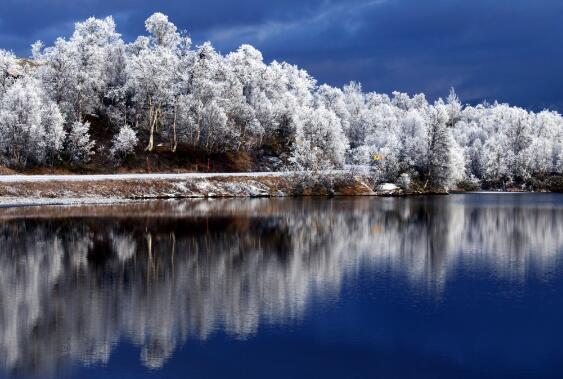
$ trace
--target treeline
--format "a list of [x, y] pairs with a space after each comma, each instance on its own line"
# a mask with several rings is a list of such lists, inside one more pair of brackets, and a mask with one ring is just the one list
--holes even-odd
[[[352, 83], [342, 89], [318, 84], [307, 72], [285, 62], [264, 63], [261, 53], [251, 46], [243, 45], [235, 52], [223, 56], [208, 43], [193, 47], [189, 36], [181, 31], [162, 14], [156, 13], [145, 22], [147, 34], [128, 44], [123, 41], [112, 18], [101, 19], [91, 18], [75, 25], [75, 31], [69, 39], [60, 38], [47, 48], [39, 41], [32, 46], [33, 60], [19, 60], [10, 52], [0, 50], [0, 156], [3, 165], [18, 168], [33, 166], [84, 165], [95, 156], [111, 157], [116, 164], [130, 157], [161, 148], [175, 154], [184, 154], [191, 148], [209, 153], [246, 152], [263, 160], [268, 169], [321, 170], [343, 167], [347, 164], [371, 166], [378, 181], [422, 182], [428, 185], [446, 187], [462, 182], [493, 187], [525, 184], [559, 174], [563, 171], [563, 118], [556, 112], [546, 111], [535, 113], [503, 104], [464, 106], [452, 90], [447, 99], [431, 103], [422, 95], [364, 93], [359, 84]], [[92, 120], [97, 120], [112, 137], [110, 141], [93, 139]]]

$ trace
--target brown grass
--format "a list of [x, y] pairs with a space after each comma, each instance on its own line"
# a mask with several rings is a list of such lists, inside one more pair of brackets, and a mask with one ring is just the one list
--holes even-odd
[[[335, 181], [333, 188], [318, 185], [304, 188], [296, 183], [293, 177], [266, 177], [220, 177], [204, 179], [166, 180], [158, 179], [72, 182], [68, 181], [19, 182], [0, 184], [0, 197], [28, 199], [44, 198], [53, 199], [76, 198], [117, 199], [171, 198], [206, 197], [210, 196], [217, 197], [279, 196], [290, 196], [294, 195], [307, 196], [342, 195], [346, 196], [359, 195], [373, 195], [371, 189], [361, 180], [354, 178], [346, 178]], [[255, 188], [261, 188], [261, 192], [257, 194]]]
[[2, 166], [0, 166], [0, 175], [13, 175], [17, 173], [13, 170], [9, 168]]

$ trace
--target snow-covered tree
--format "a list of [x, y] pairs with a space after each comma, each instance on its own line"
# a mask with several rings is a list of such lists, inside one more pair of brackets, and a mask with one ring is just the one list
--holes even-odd
[[145, 28], [150, 34], [150, 41], [155, 46], [163, 47], [171, 49], [176, 49], [180, 43], [181, 37], [176, 26], [171, 21], [170, 23], [168, 16], [158, 12], [149, 17], [145, 22]]
[[57, 106], [46, 98], [37, 80], [30, 77], [25, 77], [16, 80], [7, 90], [0, 102], [0, 150], [4, 159], [10, 165], [24, 166], [29, 163], [38, 164], [46, 164], [51, 163], [61, 150], [65, 134], [63, 128], [63, 117]]
[[525, 150], [523, 153], [523, 160], [526, 167], [525, 172], [529, 175], [542, 178], [550, 174], [554, 168], [553, 154], [554, 142], [551, 140], [539, 137], [541, 138], [534, 138], [529, 146]]
[[447, 186], [449, 187], [453, 186], [458, 183], [467, 178], [466, 163], [466, 158], [464, 149], [456, 142], [454, 138], [450, 134], [449, 138], [450, 140], [449, 161], [449, 170]]
[[13, 84], [14, 78], [12, 72], [17, 63], [15, 55], [11, 52], [4, 50], [0, 49], [0, 96], [4, 95], [9, 85]]
[[340, 120], [333, 112], [322, 107], [317, 109], [307, 108], [301, 109], [295, 120], [296, 128], [295, 139], [291, 161], [296, 168], [311, 171], [319, 170], [337, 167], [341, 167], [344, 163], [345, 152], [348, 146], [347, 140], [343, 132]]
[[182, 92], [187, 92], [182, 88], [182, 74], [180, 67], [188, 71], [190, 67], [183, 67], [182, 61], [186, 59], [191, 43], [190, 37], [183, 37], [165, 15], [157, 12], [146, 20], [145, 27], [150, 36], [140, 36], [135, 42], [128, 46], [127, 74], [126, 87], [135, 104], [135, 121], [137, 128], [143, 127], [148, 134], [147, 150], [152, 151], [155, 145], [156, 132], [171, 136], [171, 150], [175, 151], [178, 141], [177, 135], [178, 105], [178, 100]]
[[88, 163], [91, 157], [94, 153], [95, 141], [92, 141], [89, 133], [90, 127], [90, 122], [81, 122], [75, 121], [70, 127], [66, 141], [66, 151], [69, 162], [78, 165]]
[[512, 152], [509, 148], [509, 143], [507, 137], [501, 134], [488, 139], [483, 148], [484, 173], [483, 178], [491, 182], [504, 185], [512, 181], [512, 177], [510, 164], [513, 160]]
[[115, 78], [116, 73], [124, 63], [122, 57], [123, 51], [123, 43], [120, 36], [115, 30], [116, 26], [112, 17], [98, 19], [93, 17], [82, 22], [76, 23], [74, 33], [68, 41], [62, 38], [57, 39], [54, 46], [45, 48], [41, 42], [37, 42], [33, 47], [34, 58], [44, 63], [38, 70], [37, 74], [42, 80], [49, 95], [66, 111], [69, 121], [82, 121], [84, 114], [99, 112], [104, 97]]
[[453, 128], [460, 118], [462, 110], [462, 105], [458, 96], [456, 93], [454, 88], [452, 87], [446, 101], [446, 105], [448, 116], [448, 127]]
[[60, 156], [62, 151], [63, 151], [66, 134], [64, 127], [65, 119], [58, 106], [53, 102], [49, 100], [44, 100], [46, 103], [43, 108], [42, 122], [45, 134], [45, 154], [44, 159], [41, 163], [48, 165], [52, 165]]
[[113, 139], [113, 143], [110, 152], [115, 158], [120, 159], [125, 157], [130, 154], [134, 153], [136, 147], [139, 141], [135, 132], [129, 125], [125, 125], [120, 128], [119, 133], [115, 135]]
[[427, 176], [427, 184], [439, 187], [443, 187], [447, 186], [450, 180], [451, 172], [450, 151], [452, 144], [450, 135], [447, 127], [448, 115], [443, 104], [437, 103], [436, 107], [430, 110], [427, 139], [428, 143]]
[[133, 99], [137, 106], [138, 112], [137, 116], [138, 126], [143, 126], [148, 133], [148, 137], [147, 150], [151, 152], [155, 144], [154, 140], [157, 129], [162, 126], [165, 114], [168, 108], [174, 107], [175, 97], [176, 73], [178, 62], [177, 56], [169, 49], [162, 47], [158, 47], [154, 49], [143, 49], [136, 55], [129, 58], [127, 71], [128, 73], [127, 85], [132, 93], [134, 94]]
[[425, 118], [425, 114], [416, 109], [412, 109], [405, 113], [400, 122], [398, 133], [398, 137], [400, 142], [399, 147], [398, 159], [404, 171], [411, 169], [420, 170], [424, 169], [426, 157], [428, 156], [428, 150], [429, 146], [425, 143], [428, 132], [428, 122]]
[[365, 96], [362, 90], [361, 84], [352, 81], [349, 85], [344, 86], [344, 96], [347, 114], [349, 115], [349, 121], [348, 121], [346, 133], [350, 143], [351, 148], [355, 148], [364, 144], [365, 137], [365, 129], [361, 117], [362, 113], [366, 107], [365, 100]]

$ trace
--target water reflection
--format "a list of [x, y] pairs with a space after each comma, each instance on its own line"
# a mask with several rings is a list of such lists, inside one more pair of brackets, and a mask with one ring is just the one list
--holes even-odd
[[559, 196], [518, 196], [481, 195], [431, 198], [377, 199], [226, 200], [142, 203], [112, 206], [0, 209], [0, 363], [5, 371], [14, 374], [55, 375], [70, 363], [107, 364], [114, 346], [125, 339], [141, 347], [141, 360], [148, 368], [159, 368], [188, 339], [205, 339], [218, 329], [242, 340], [255, 333], [260, 325], [293, 322], [302, 316], [312, 296], [337, 297], [343, 281], [362, 270], [391, 273], [407, 279], [413, 288], [429, 290], [438, 296], [458, 269], [487, 270], [499, 278], [523, 281], [530, 275], [548, 277], [563, 251], [563, 205]]

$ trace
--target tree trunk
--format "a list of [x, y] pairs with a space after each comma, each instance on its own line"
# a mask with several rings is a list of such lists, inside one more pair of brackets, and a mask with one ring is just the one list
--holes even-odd
[[174, 107], [174, 111], [173, 130], [173, 137], [172, 152], [175, 153], [177, 149], [177, 133], [176, 129], [177, 113], [177, 106], [175, 103]]
[[152, 152], [154, 148], [154, 135], [156, 124], [158, 120], [159, 114], [159, 109], [157, 109], [153, 112], [151, 109], [150, 114], [152, 114], [152, 120], [149, 119], [150, 125], [150, 130], [149, 141], [148, 145], [146, 149], [147, 151]]

